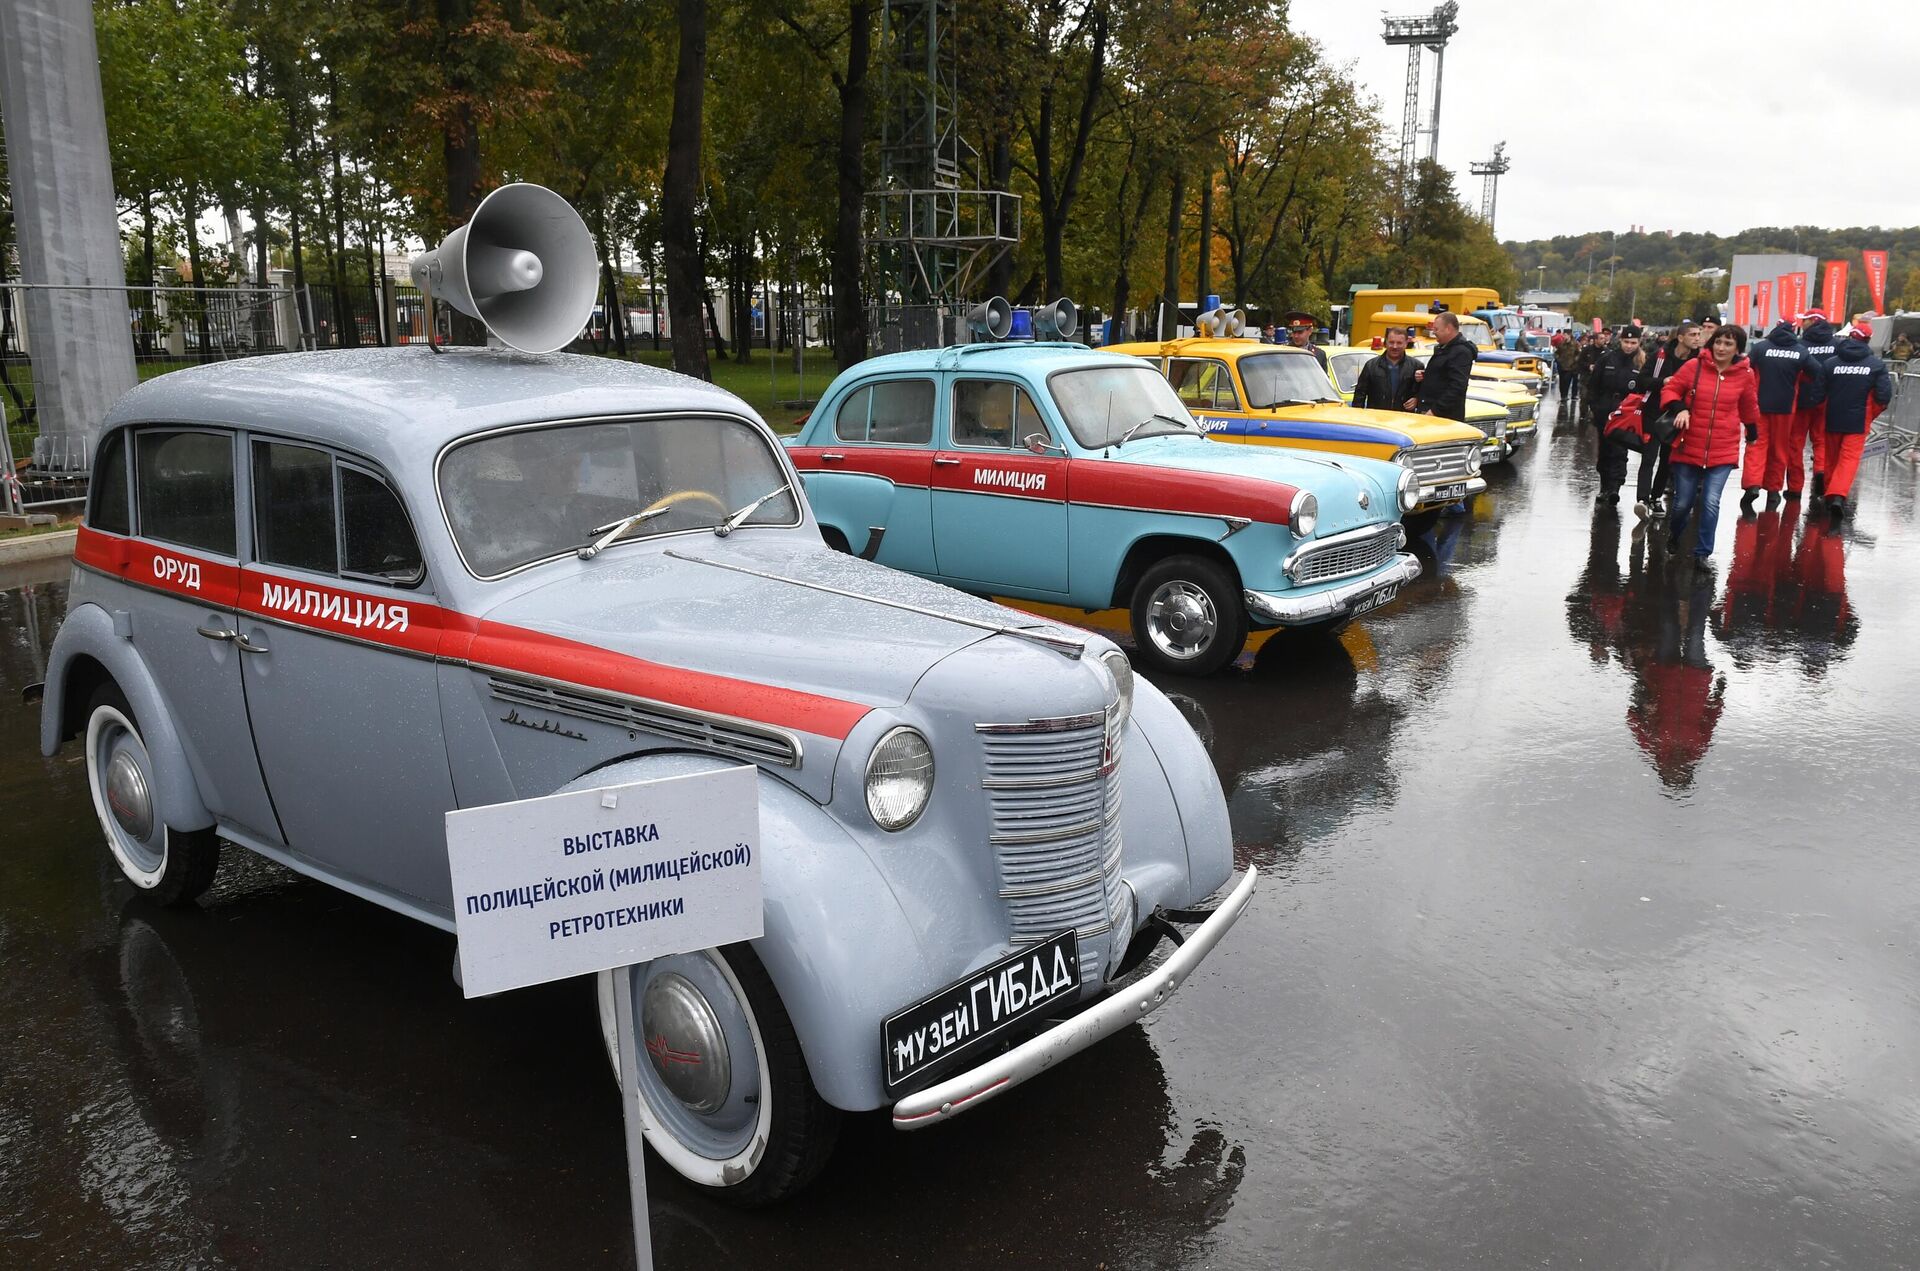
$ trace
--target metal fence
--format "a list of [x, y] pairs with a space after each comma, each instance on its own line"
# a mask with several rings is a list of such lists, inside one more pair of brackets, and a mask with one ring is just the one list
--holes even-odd
[[1888, 406], [1875, 422], [1868, 445], [1884, 444], [1892, 456], [1908, 455], [1920, 450], [1920, 368], [1908, 363], [1901, 373], [1894, 375], [1894, 395]]

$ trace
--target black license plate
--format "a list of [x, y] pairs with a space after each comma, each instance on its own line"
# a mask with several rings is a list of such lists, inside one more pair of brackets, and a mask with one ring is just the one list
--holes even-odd
[[992, 964], [944, 988], [883, 1022], [885, 1081], [890, 1093], [937, 1068], [943, 1069], [983, 1047], [994, 1036], [1021, 1019], [1066, 1005], [1078, 995], [1080, 980], [1075, 932], [1068, 930]]
[[1431, 498], [1435, 500], [1454, 501], [1464, 498], [1467, 493], [1467, 483], [1456, 483], [1438, 487]]
[[1398, 584], [1381, 589], [1357, 602], [1351, 610], [1351, 616], [1356, 617], [1388, 604], [1396, 597], [1399, 589]]

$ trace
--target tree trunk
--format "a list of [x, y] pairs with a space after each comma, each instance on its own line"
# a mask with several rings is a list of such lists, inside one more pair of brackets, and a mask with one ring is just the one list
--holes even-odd
[[[144, 191], [141, 200], [144, 275], [142, 285], [150, 287], [155, 284], [155, 226], [152, 191]], [[158, 313], [157, 296], [150, 290], [147, 321], [142, 323], [141, 344], [141, 353], [148, 356], [152, 355], [152, 324]]]
[[[1013, 169], [1012, 141], [1010, 131], [1002, 125], [992, 138], [989, 159], [989, 187], [994, 190], [1005, 191], [1011, 188]], [[985, 292], [987, 297], [1006, 295], [1011, 283], [1015, 264], [1013, 250], [1010, 246], [998, 256], [988, 268], [985, 279]], [[999, 223], [1004, 211], [996, 203], [996, 230], [1001, 233], [1010, 233], [1012, 226]]]
[[1213, 213], [1213, 174], [1211, 168], [1205, 168], [1201, 173], [1199, 227], [1199, 247], [1197, 263], [1196, 289], [1197, 303], [1204, 304], [1211, 287], [1210, 253]]
[[1170, 339], [1176, 337], [1179, 320], [1178, 308], [1181, 291], [1181, 228], [1184, 199], [1184, 169], [1176, 169], [1169, 198], [1166, 241], [1163, 262], [1162, 298], [1164, 306], [1169, 310], [1160, 321], [1159, 337]]
[[867, 78], [871, 52], [873, 0], [850, 0], [846, 73], [840, 83], [841, 118], [837, 149], [837, 206], [831, 268], [833, 289], [835, 345], [838, 368], [844, 371], [865, 358], [868, 334], [861, 287], [862, 239], [862, 206], [865, 188], [864, 147], [868, 108]]
[[266, 301], [265, 294], [270, 278], [270, 232], [264, 191], [256, 189], [251, 213], [254, 219], [255, 251], [254, 281], [257, 292], [254, 307], [255, 352], [263, 351], [274, 342], [274, 307]]
[[210, 330], [207, 316], [201, 253], [198, 235], [198, 218], [201, 208], [198, 191], [189, 185], [183, 192], [183, 220], [187, 233], [187, 246], [199, 341], [198, 356], [203, 361], [208, 357], [211, 346]]
[[699, 191], [706, 54], [707, 0], [677, 0], [679, 39], [665, 172], [662, 187], [662, 229], [674, 370], [703, 379], [711, 379], [706, 346], [702, 336], [702, 302], [707, 290], [696, 235], [696, 214]]

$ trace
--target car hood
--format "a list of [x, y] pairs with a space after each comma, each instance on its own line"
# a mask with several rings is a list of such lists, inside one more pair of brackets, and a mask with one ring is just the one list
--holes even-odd
[[1275, 417], [1349, 426], [1391, 430], [1405, 436], [1409, 445], [1426, 445], [1479, 439], [1483, 434], [1455, 421], [1440, 419], [1433, 416], [1355, 407], [1333, 403], [1322, 403], [1304, 406], [1283, 407], [1271, 412]]
[[[1185, 436], [1165, 436], [1138, 440], [1091, 462], [1124, 464], [1270, 481], [1313, 492], [1321, 508], [1320, 535], [1398, 517], [1397, 486], [1401, 468], [1398, 464], [1358, 457], [1267, 446], [1244, 446]], [[1371, 510], [1361, 510], [1357, 496], [1365, 488]]]
[[[892, 707], [906, 702], [922, 675], [939, 660], [993, 635], [992, 626], [1012, 627], [1087, 643], [1092, 637], [833, 550], [803, 534], [745, 530], [723, 540], [705, 532], [617, 546], [595, 560], [555, 562], [563, 576], [514, 595], [483, 615], [493, 631], [534, 632], [534, 638], [616, 655], [596, 662], [602, 675], [631, 675], [631, 682], [602, 685], [642, 697], [655, 697], [654, 683], [672, 683], [723, 702], [751, 698], [753, 685], [860, 707]], [[684, 702], [723, 714], [735, 713], [720, 704]], [[476, 648], [475, 661], [488, 661], [485, 650]], [[829, 711], [843, 721], [852, 711]]]

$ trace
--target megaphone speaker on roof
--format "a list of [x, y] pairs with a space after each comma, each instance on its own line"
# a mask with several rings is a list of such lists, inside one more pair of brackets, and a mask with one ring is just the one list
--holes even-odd
[[437, 249], [414, 258], [410, 270], [414, 283], [482, 322], [497, 340], [529, 354], [556, 351], [575, 339], [591, 315], [598, 286], [598, 268], [591, 237], [579, 214], [560, 196], [538, 184], [516, 183], [499, 187], [484, 198], [468, 223], [450, 233]]
[[1078, 331], [1078, 319], [1077, 308], [1069, 298], [1061, 297], [1052, 304], [1033, 310], [1033, 322], [1036, 338], [1046, 340], [1071, 340]]
[[973, 333], [995, 340], [1004, 339], [1012, 329], [1012, 308], [1005, 298], [996, 296], [972, 308], [967, 315], [967, 325]]
[[1246, 328], [1246, 316], [1243, 310], [1237, 309], [1224, 313], [1224, 334], [1230, 337], [1237, 337], [1243, 334]]

